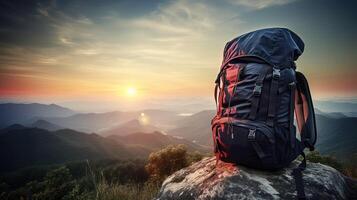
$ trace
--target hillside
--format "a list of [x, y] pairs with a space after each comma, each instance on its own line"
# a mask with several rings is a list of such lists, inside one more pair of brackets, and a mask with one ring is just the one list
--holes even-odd
[[15, 123], [25, 124], [29, 122], [32, 118], [41, 117], [43, 118], [48, 117], [66, 117], [75, 114], [75, 112], [67, 108], [62, 107], [55, 104], [50, 104], [48, 105], [35, 103], [29, 104], [6, 103], [4, 104], [0, 104], [0, 128], [8, 126]]
[[21, 125], [13, 125], [4, 129], [0, 129], [0, 161], [0, 172], [14, 170], [30, 166], [58, 164], [71, 161], [88, 160], [118, 159], [137, 158], [146, 158], [152, 151], [161, 149], [171, 144], [182, 144], [186, 145], [189, 151], [209, 152], [210, 148], [201, 146], [188, 141], [170, 136], [164, 135], [158, 132], [150, 133], [136, 133], [124, 136], [111, 136], [106, 138], [95, 134], [89, 134], [67, 129], [63, 129], [56, 131], [52, 131], [36, 128], [28, 128]]
[[323, 154], [330, 154], [335, 156], [339, 159], [343, 159], [345, 160], [349, 158], [348, 155], [352, 155], [353, 153], [357, 153], [357, 125], [356, 127], [357, 122], [357, 118], [353, 117], [338, 118], [338, 119], [325, 116], [321, 115], [317, 115], [317, 125], [318, 131], [317, 150]]
[[123, 146], [114, 141], [103, 138], [95, 134], [87, 134], [67, 129], [51, 132], [43, 129], [33, 128], [13, 129], [2, 130], [0, 136], [0, 171], [13, 170], [29, 166], [53, 164], [79, 160], [92, 159], [116, 158], [121, 159], [133, 157], [138, 157], [142, 156], [135, 153], [135, 151], [130, 151]]

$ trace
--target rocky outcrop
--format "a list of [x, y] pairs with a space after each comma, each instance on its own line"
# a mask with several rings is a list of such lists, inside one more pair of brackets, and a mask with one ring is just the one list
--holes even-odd
[[[296, 194], [294, 178], [291, 175], [292, 169], [296, 167], [298, 162], [293, 162], [289, 168], [276, 172], [272, 172], [260, 171], [240, 166], [236, 166], [228, 163], [224, 163], [220, 161], [217, 165], [214, 157], [206, 158], [188, 167], [176, 172], [165, 180], [159, 193], [158, 200], [165, 200], [169, 199], [180, 200], [190, 200], [197, 199], [201, 200], [212, 199], [218, 200], [241, 199], [296, 199]], [[308, 199], [352, 199], [356, 198], [356, 181], [346, 178], [333, 168], [319, 163], [308, 163], [306, 169], [303, 173], [303, 178], [305, 186], [305, 192]]]

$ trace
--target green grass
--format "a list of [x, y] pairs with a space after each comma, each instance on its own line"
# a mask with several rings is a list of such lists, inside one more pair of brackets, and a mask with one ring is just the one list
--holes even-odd
[[102, 181], [97, 185], [96, 190], [96, 200], [147, 200], [155, 198], [160, 188], [160, 185], [152, 183], [138, 184], [127, 184], [123, 185], [117, 184], [111, 184], [104, 181]]

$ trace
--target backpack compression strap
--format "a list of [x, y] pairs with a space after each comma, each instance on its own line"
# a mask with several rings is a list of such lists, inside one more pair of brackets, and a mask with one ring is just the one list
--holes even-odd
[[272, 76], [272, 78], [270, 90], [269, 103], [268, 114], [267, 123], [269, 126], [273, 126], [275, 117], [276, 109], [278, 102], [278, 93], [279, 85], [280, 73], [280, 69], [273, 67]]
[[251, 107], [251, 111], [249, 115], [249, 119], [254, 120], [256, 119], [256, 116], [258, 109], [263, 87], [263, 83], [268, 71], [268, 67], [264, 66], [257, 78], [253, 92], [253, 97]]

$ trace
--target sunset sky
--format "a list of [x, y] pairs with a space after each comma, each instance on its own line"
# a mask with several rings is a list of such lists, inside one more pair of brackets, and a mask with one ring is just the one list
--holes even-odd
[[0, 1], [0, 101], [60, 103], [71, 102], [72, 107], [81, 102], [116, 102], [133, 106], [148, 106], [151, 101], [157, 103], [164, 99], [190, 104], [196, 104], [198, 100], [211, 105], [215, 77], [222, 59], [223, 47], [227, 41], [243, 33], [266, 27], [287, 27], [301, 36], [305, 43], [305, 51], [297, 63], [299, 71], [304, 72], [308, 78], [314, 99], [357, 97], [357, 69], [356, 65], [357, 47], [356, 3], [352, 1], [311, 0], [203, 0], [151, 1], [147, 0], [103, 1], [70, 0], [62, 1], [25, 1]]

